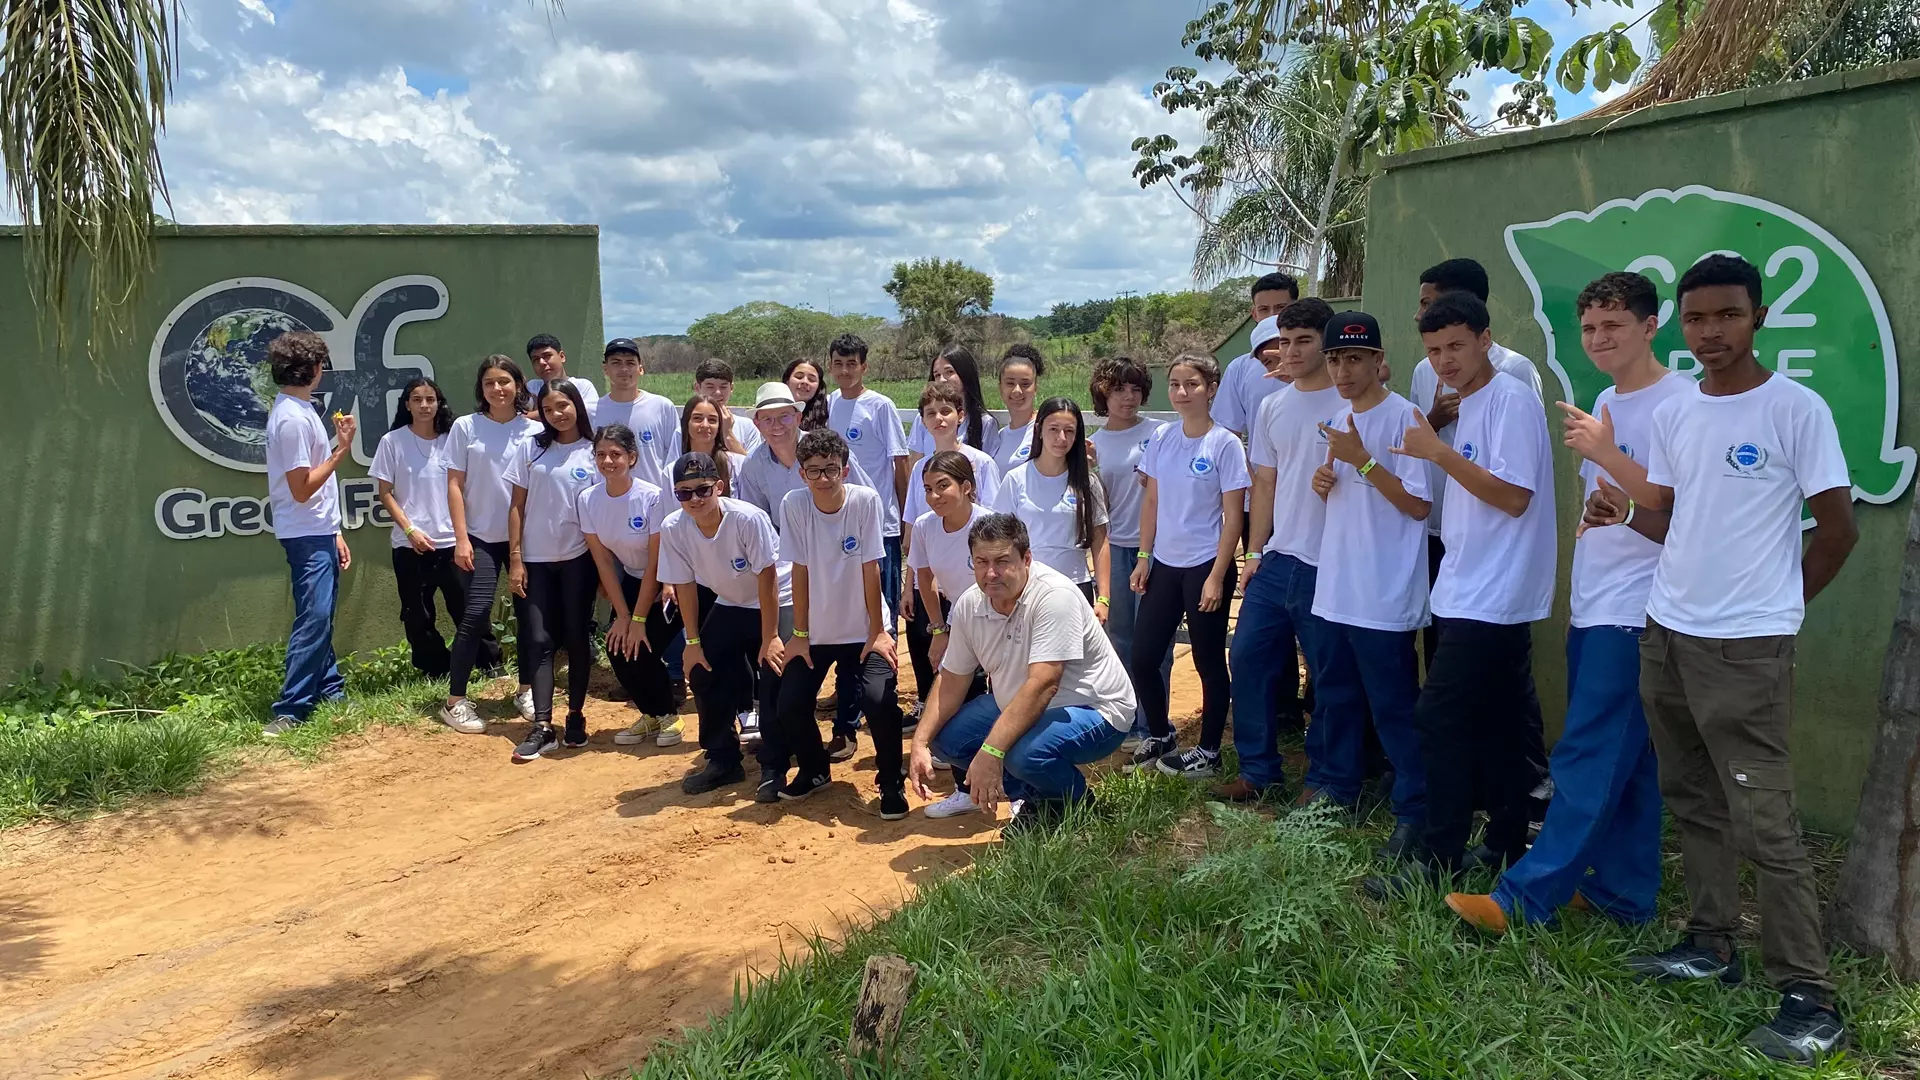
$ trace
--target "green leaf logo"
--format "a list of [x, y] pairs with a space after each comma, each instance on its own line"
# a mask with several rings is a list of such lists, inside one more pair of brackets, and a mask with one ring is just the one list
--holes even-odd
[[1545, 221], [1509, 225], [1505, 233], [1508, 252], [1533, 293], [1535, 317], [1547, 339], [1547, 363], [1560, 382], [1563, 398], [1588, 409], [1609, 380], [1584, 357], [1574, 302], [1581, 288], [1605, 272], [1623, 270], [1644, 273], [1667, 293], [1654, 350], [1673, 369], [1699, 375], [1701, 366], [1687, 350], [1675, 319], [1671, 291], [1686, 268], [1711, 253], [1738, 254], [1763, 269], [1769, 313], [1755, 346], [1762, 363], [1818, 392], [1834, 412], [1857, 500], [1881, 505], [1905, 492], [1915, 470], [1915, 450], [1895, 444], [1900, 372], [1890, 324], [1879, 292], [1856, 256], [1827, 230], [1791, 209], [1747, 195], [1690, 185], [1677, 190], [1653, 189], [1635, 198], [1609, 201], [1589, 211], [1570, 211]]

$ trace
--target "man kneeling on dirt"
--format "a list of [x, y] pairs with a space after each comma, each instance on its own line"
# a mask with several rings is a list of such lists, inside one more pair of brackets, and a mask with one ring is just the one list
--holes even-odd
[[[1127, 672], [1079, 589], [1060, 573], [1031, 559], [1027, 527], [1012, 515], [993, 514], [974, 522], [968, 537], [976, 585], [953, 602], [946, 630], [948, 642], [934, 689], [914, 737], [910, 776], [921, 798], [929, 797], [934, 755], [966, 769], [974, 800], [991, 813], [1003, 795], [1015, 805], [1015, 823], [1022, 825], [1058, 820], [1068, 804], [1091, 798], [1079, 767], [1114, 754], [1132, 724], [1136, 701]], [[967, 703], [967, 690], [977, 670], [985, 669], [993, 692]]]

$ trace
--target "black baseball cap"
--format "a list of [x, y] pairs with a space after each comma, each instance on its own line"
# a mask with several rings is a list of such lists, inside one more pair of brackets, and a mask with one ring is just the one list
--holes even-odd
[[637, 357], [641, 354], [637, 344], [633, 339], [623, 337], [610, 340], [605, 347], [603, 358], [618, 352], [629, 352]]
[[1322, 344], [1323, 351], [1339, 348], [1360, 348], [1383, 352], [1381, 334], [1377, 320], [1369, 314], [1359, 311], [1347, 311], [1334, 314], [1323, 331]]
[[719, 476], [718, 468], [712, 457], [704, 453], [690, 452], [684, 454], [677, 459], [672, 470], [672, 482], [676, 484], [690, 480], [717, 480]]

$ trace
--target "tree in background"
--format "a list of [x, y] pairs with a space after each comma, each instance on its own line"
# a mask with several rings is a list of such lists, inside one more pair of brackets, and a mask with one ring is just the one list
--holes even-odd
[[794, 307], [770, 301], [754, 301], [724, 312], [706, 315], [689, 326], [685, 337], [709, 355], [729, 361], [741, 378], [777, 378], [788, 362], [799, 357], [824, 359], [828, 343], [842, 331], [871, 336], [886, 324], [882, 318], [857, 314], [831, 315], [805, 307]]
[[909, 353], [926, 352], [928, 356], [954, 339], [963, 319], [982, 316], [991, 311], [994, 289], [992, 277], [955, 260], [928, 257], [894, 264], [890, 280], [883, 287], [900, 311], [904, 336], [903, 347]]

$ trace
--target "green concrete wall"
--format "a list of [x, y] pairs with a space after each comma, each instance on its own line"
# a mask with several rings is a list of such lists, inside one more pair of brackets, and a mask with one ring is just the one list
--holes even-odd
[[[376, 507], [365, 471], [401, 386], [417, 367], [429, 367], [458, 412], [471, 411], [477, 361], [493, 351], [524, 359], [524, 343], [534, 332], [553, 332], [569, 347], [570, 372], [598, 380], [601, 325], [597, 227], [218, 227], [170, 229], [157, 243], [158, 268], [141, 297], [131, 341], [94, 368], [82, 354], [60, 363], [42, 342], [24, 282], [19, 231], [0, 232], [0, 339], [14, 344], [0, 362], [16, 403], [0, 434], [0, 507], [0, 678], [40, 665], [52, 673], [148, 661], [170, 650], [196, 650], [284, 638], [292, 609], [285, 560], [251, 502], [267, 495], [259, 448], [220, 430], [244, 433], [260, 399], [247, 400], [249, 369], [273, 334], [298, 322], [328, 336], [339, 390], [327, 407], [357, 411], [364, 438], [341, 474], [346, 486], [343, 509]], [[362, 516], [348, 534], [356, 560], [343, 581], [336, 641], [346, 651], [401, 641], [384, 513]], [[193, 492], [241, 502], [208, 508]], [[222, 533], [177, 540], [163, 532], [162, 517], [173, 532]], [[169, 491], [179, 491], [165, 516], [158, 505]]]
[[[1674, 275], [1711, 250], [1731, 249], [1763, 265], [1774, 314], [1755, 345], [1764, 361], [1820, 392], [1835, 410], [1854, 483], [1861, 542], [1837, 581], [1810, 607], [1800, 640], [1793, 749], [1805, 818], [1814, 828], [1849, 831], [1874, 738], [1882, 658], [1895, 606], [1920, 413], [1920, 320], [1909, 299], [1920, 285], [1920, 64], [1907, 64], [1668, 106], [1617, 119], [1589, 120], [1391, 159], [1370, 195], [1366, 309], [1380, 317], [1401, 388], [1422, 353], [1413, 326], [1419, 271], [1447, 257], [1476, 257], [1490, 272], [1495, 337], [1539, 363], [1549, 396], [1588, 404], [1606, 381], [1583, 357], [1572, 310], [1574, 292], [1602, 271], [1631, 268], [1650, 273], [1670, 300]], [[1554, 729], [1564, 708], [1565, 585], [1579, 500], [1575, 459], [1561, 450], [1557, 481], [1562, 537], [1557, 615], [1535, 631], [1535, 674]], [[1681, 370], [1693, 366], [1675, 327], [1667, 326], [1655, 344], [1662, 357]]]

